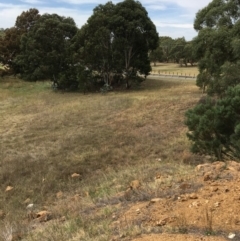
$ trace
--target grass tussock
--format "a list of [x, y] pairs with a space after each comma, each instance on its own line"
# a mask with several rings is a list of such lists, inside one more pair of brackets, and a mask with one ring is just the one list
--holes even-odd
[[[193, 168], [188, 165], [196, 161], [195, 157], [188, 153], [189, 143], [185, 135], [184, 116], [185, 111], [196, 103], [201, 96], [193, 80], [165, 79], [150, 78], [137, 90], [118, 92], [111, 92], [105, 95], [97, 93], [84, 95], [80, 93], [64, 93], [51, 91], [49, 82], [26, 83], [16, 79], [5, 79], [0, 82], [0, 99], [1, 103], [0, 112], [0, 151], [1, 155], [0, 168], [0, 209], [4, 214], [0, 227], [0, 232], [4, 235], [7, 229], [11, 231], [13, 235], [21, 235], [27, 240], [111, 240], [111, 236], [126, 236], [129, 230], [115, 229], [110, 225], [118, 215], [118, 213], [128, 201], [144, 200], [159, 196], [157, 184], [151, 184], [158, 173], [171, 177], [165, 185], [170, 185], [175, 179], [175, 175], [187, 177]], [[36, 224], [27, 218], [27, 201], [34, 204], [35, 211], [48, 210], [52, 212], [52, 220], [44, 224]], [[129, 187], [129, 183], [136, 178], [145, 184], [142, 191], [131, 195], [129, 199], [120, 194]], [[72, 173], [81, 174], [78, 178], [71, 178]], [[14, 187], [11, 191], [5, 191], [7, 186]], [[135, 228], [130, 232], [139, 233], [139, 228]], [[61, 197], [56, 196], [61, 191]]]

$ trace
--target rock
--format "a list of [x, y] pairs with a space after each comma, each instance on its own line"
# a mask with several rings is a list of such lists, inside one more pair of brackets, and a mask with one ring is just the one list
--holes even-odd
[[165, 219], [162, 220], [158, 221], [157, 221], [156, 225], [159, 226], [163, 226], [167, 224], [165, 223], [167, 223]]
[[229, 239], [233, 239], [236, 235], [235, 233], [229, 233], [228, 237]]
[[193, 193], [189, 195], [189, 198], [192, 199], [198, 199], [198, 197], [196, 193]]
[[139, 180], [135, 180], [130, 183], [130, 188], [133, 189], [139, 189], [141, 185], [141, 184]]
[[210, 164], [206, 163], [208, 164], [201, 164], [196, 166], [195, 171], [198, 172], [205, 172], [207, 168], [208, 170], [210, 168]]
[[8, 187], [4, 190], [7, 192], [12, 190], [14, 188], [11, 186], [6, 186]]
[[201, 206], [200, 202], [196, 201], [197, 202], [193, 202], [192, 205], [191, 203], [192, 207], [197, 207]]
[[211, 190], [212, 192], [216, 192], [220, 189], [217, 187], [212, 187]]
[[5, 216], [6, 215], [4, 211], [2, 210], [0, 210], [0, 219], [3, 219]]
[[228, 162], [227, 163], [227, 167], [226, 168], [227, 170], [239, 172], [240, 170], [240, 163], [234, 161], [230, 161]]
[[212, 160], [212, 156], [208, 155], [206, 155], [205, 158], [207, 160]]
[[212, 172], [208, 172], [204, 175], [203, 180], [203, 181], [207, 181], [212, 180], [212, 177], [213, 173]]
[[227, 163], [218, 161], [213, 163], [212, 164], [215, 170], [219, 172], [220, 171], [224, 171], [222, 170], [226, 169], [226, 164]]
[[139, 214], [140, 214], [140, 209], [136, 209], [136, 213]]
[[51, 218], [51, 213], [47, 211], [41, 211], [37, 213], [36, 214], [36, 219], [40, 222], [46, 222], [50, 220]]
[[187, 195], [181, 195], [179, 198], [180, 201], [184, 202], [188, 200], [189, 198], [189, 196]]
[[56, 193], [56, 197], [59, 199], [63, 197], [63, 192], [62, 191], [58, 191], [60, 192]]
[[31, 203], [27, 205], [26, 209], [29, 210], [33, 210], [34, 206], [34, 205], [35, 204]]
[[74, 201], [78, 201], [81, 197], [81, 195], [79, 194], [75, 194], [72, 198], [71, 196], [71, 200]]
[[74, 173], [70, 176], [73, 178], [79, 178], [80, 176], [81, 175], [77, 173]]
[[214, 207], [219, 207], [221, 203], [220, 202], [216, 202], [215, 204], [214, 202]]
[[160, 198], [153, 198], [155, 199], [151, 199], [150, 203], [157, 203], [162, 201], [162, 199]]
[[64, 216], [63, 216], [58, 220], [61, 222], [65, 222], [66, 221], [66, 217]]
[[28, 204], [32, 201], [30, 200], [32, 199], [28, 198], [22, 203], [24, 204]]
[[184, 183], [180, 184], [179, 188], [183, 190], [185, 190], [191, 188], [191, 184], [187, 183]]
[[133, 189], [129, 188], [124, 192], [124, 198], [128, 200], [130, 200], [132, 194], [132, 190]]

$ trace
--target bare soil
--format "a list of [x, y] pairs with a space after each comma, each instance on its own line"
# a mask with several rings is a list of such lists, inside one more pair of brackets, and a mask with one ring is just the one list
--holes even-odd
[[[191, 241], [204, 240], [214, 241], [229, 240], [240, 240], [240, 177], [239, 173], [240, 169], [240, 164], [232, 161], [227, 162], [215, 162], [211, 164], [197, 165], [195, 175], [187, 181], [179, 180], [177, 183], [162, 190], [163, 195], [160, 194], [159, 197], [145, 202], [139, 202], [132, 205], [121, 216], [116, 225], [132, 224], [135, 223], [145, 228], [147, 234], [142, 234], [137, 238], [131, 239], [135, 241], [153, 241], [160, 240], [169, 241], [178, 240], [183, 241], [187, 240]], [[165, 179], [158, 176], [155, 181], [161, 180], [160, 185], [163, 185]], [[164, 197], [167, 190], [170, 196]], [[141, 188], [139, 187], [139, 193]]]

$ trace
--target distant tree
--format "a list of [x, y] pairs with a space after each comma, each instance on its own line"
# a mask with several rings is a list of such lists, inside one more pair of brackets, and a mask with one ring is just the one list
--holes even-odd
[[0, 38], [3, 37], [4, 37], [4, 28], [0, 28]]
[[192, 41], [188, 41], [190, 42], [186, 42], [185, 46], [184, 44], [183, 55], [183, 61], [186, 66], [188, 62], [189, 63], [193, 66], [193, 64], [197, 62], [196, 56], [194, 50]]
[[168, 62], [171, 61], [172, 56], [171, 55], [172, 49], [175, 45], [174, 43], [174, 39], [170, 38], [172, 37], [165, 36], [163, 36], [159, 38], [160, 46], [162, 50], [163, 54], [163, 60], [164, 62]]
[[162, 62], [163, 60], [163, 51], [160, 45], [160, 43], [157, 48], [158, 49], [156, 49], [152, 51], [150, 51], [149, 56], [150, 61], [154, 63], [155, 67], [156, 66], [156, 62]]
[[181, 59], [184, 59], [184, 48], [186, 44], [186, 41], [184, 37], [182, 38], [178, 38], [173, 41], [173, 44], [171, 49], [170, 52], [171, 60], [172, 58], [175, 63], [179, 63]]
[[76, 71], [74, 59], [74, 53], [71, 48], [72, 40], [78, 30], [73, 19], [62, 17], [56, 14], [43, 14], [38, 20], [30, 29], [27, 34], [24, 34], [21, 40], [21, 53], [19, 54], [14, 62], [20, 67], [21, 76], [27, 80], [33, 81], [41, 79], [50, 79], [57, 82], [61, 88], [67, 88], [76, 83]]
[[14, 63], [14, 61], [16, 57], [20, 52], [20, 45], [21, 37], [29, 31], [39, 18], [40, 17], [39, 13], [37, 9], [29, 9], [28, 11], [24, 11], [21, 15], [17, 17], [15, 24], [15, 26], [4, 30], [4, 35], [0, 40], [0, 53], [1, 59], [3, 63], [9, 66], [13, 73], [17, 73], [19, 70], [18, 66]]

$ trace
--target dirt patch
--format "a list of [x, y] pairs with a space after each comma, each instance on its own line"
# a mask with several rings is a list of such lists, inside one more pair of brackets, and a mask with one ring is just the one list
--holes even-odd
[[[141, 237], [134, 239], [134, 241], [175, 240], [187, 240], [191, 241], [202, 240], [240, 240], [240, 164], [233, 161], [227, 162], [217, 162], [210, 164], [197, 165], [196, 170], [196, 174], [192, 179], [187, 181], [181, 180], [177, 183], [168, 187], [172, 194], [166, 197], [161, 197], [161, 192], [158, 197], [145, 202], [138, 202], [131, 206], [123, 213], [115, 224], [120, 227], [138, 225], [143, 231]], [[160, 234], [153, 234], [157, 232]], [[194, 183], [194, 189], [192, 186]]]

